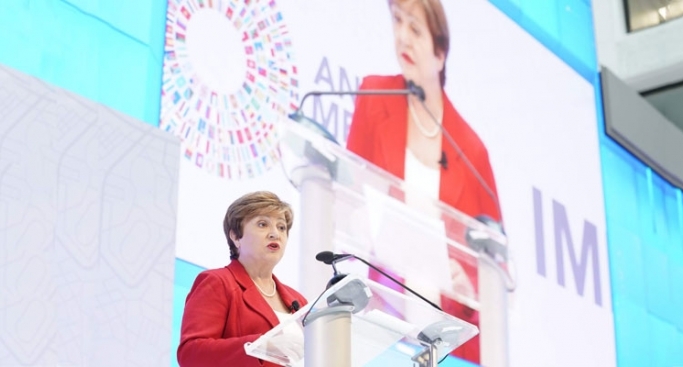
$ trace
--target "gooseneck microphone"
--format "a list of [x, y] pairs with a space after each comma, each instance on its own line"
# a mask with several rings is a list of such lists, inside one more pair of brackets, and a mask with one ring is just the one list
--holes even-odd
[[[415, 91], [412, 94], [419, 98], [421, 104], [432, 120], [439, 128], [449, 144], [451, 145], [466, 165], [469, 170], [475, 177], [481, 186], [483, 187], [487, 194], [493, 201], [497, 209], [502, 218], [502, 213], [499, 201], [491, 188], [482, 177], [481, 175], [450, 134], [443, 126], [442, 124], [430, 110], [426, 104], [426, 95], [423, 88], [411, 82], [412, 86], [410, 87]], [[444, 151], [442, 153], [441, 159], [437, 162], [445, 169], [447, 169], [448, 165], [447, 157]]]
[[352, 254], [335, 254], [330, 251], [324, 251], [316, 254], [316, 260], [320, 261], [333, 267], [335, 274], [332, 280], [339, 278], [337, 281], [342, 279], [345, 275], [338, 273], [334, 265], [338, 262], [353, 258], [360, 261], [369, 267], [375, 270], [419, 298], [438, 310], [442, 311], [442, 309], [438, 306], [404, 284], [400, 282], [382, 270], [363, 259]]
[[302, 108], [307, 98], [313, 96], [333, 95], [338, 96], [350, 95], [354, 96], [361, 95], [379, 96], [398, 95], [414, 95], [422, 101], [425, 97], [423, 89], [416, 85], [411, 81], [406, 81], [406, 89], [384, 89], [368, 90], [346, 91], [311, 91], [306, 93], [303, 97], [298, 108], [290, 117], [302, 115]]
[[340, 273], [337, 269], [335, 264], [339, 261], [343, 260], [351, 256], [347, 254], [334, 254], [329, 251], [324, 251], [316, 254], [316, 260], [320, 261], [328, 265], [331, 265], [333, 269], [333, 277], [329, 280], [326, 288], [328, 288], [335, 284], [344, 278], [347, 274]]
[[411, 80], [407, 80], [406, 85], [407, 89], [411, 91], [411, 94], [416, 96], [420, 101], [424, 102], [426, 98], [426, 95], [424, 89], [417, 85]]
[[334, 268], [334, 264], [339, 261], [352, 256], [353, 255], [347, 254], [335, 254], [330, 251], [325, 251], [318, 253], [316, 256], [316, 260], [320, 261], [328, 265], [332, 265], [336, 273], [336, 268]]
[[399, 96], [406, 95], [414, 95], [419, 98], [424, 99], [424, 91], [412, 82], [408, 81], [405, 89], [388, 89], [368, 90], [346, 91], [311, 91], [306, 93], [301, 100], [298, 107], [295, 112], [291, 113], [288, 117], [314, 131], [328, 140], [338, 144], [336, 138], [323, 126], [319, 123], [305, 116], [302, 109], [306, 99], [311, 96], [325, 96], [329, 95], [340, 96], [348, 95], [355, 96], [359, 95], [374, 96], [388, 96], [395, 95]]

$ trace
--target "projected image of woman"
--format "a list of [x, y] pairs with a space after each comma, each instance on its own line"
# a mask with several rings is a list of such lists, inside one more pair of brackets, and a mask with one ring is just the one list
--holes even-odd
[[[496, 200], [497, 195], [495, 182], [486, 147], [475, 132], [454, 108], [444, 90], [446, 78], [446, 60], [449, 50], [449, 34], [446, 16], [440, 0], [389, 0], [396, 54], [402, 74], [389, 76], [366, 76], [359, 89], [404, 89], [410, 80], [425, 91], [424, 105], [414, 96], [358, 96], [347, 142], [347, 148], [407, 182], [411, 186], [421, 188], [427, 195], [436, 198], [473, 217], [485, 215], [499, 222], [501, 217]], [[454, 253], [451, 262], [454, 269], [455, 286], [459, 292], [476, 289], [476, 265], [458, 262]], [[474, 310], [442, 297], [442, 305], [445, 311], [478, 325], [478, 313]], [[475, 362], [479, 362], [479, 340], [475, 338], [458, 349], [455, 354]], [[471, 164], [470, 169], [461, 155], [448, 141], [428, 111], [432, 114], [455, 141]], [[481, 176], [479, 180], [473, 170]]]

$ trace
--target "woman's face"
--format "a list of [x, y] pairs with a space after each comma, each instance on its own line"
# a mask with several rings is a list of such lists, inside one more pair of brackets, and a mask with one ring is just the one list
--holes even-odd
[[428, 27], [424, 10], [416, 0], [401, 4], [391, 3], [391, 10], [396, 53], [400, 67], [405, 78], [413, 81], [419, 85], [423, 85], [434, 81], [439, 82], [439, 74], [444, 65], [444, 58], [442, 53], [435, 55], [432, 37]]
[[[258, 215], [252, 218], [243, 224], [243, 235], [241, 239], [232, 238], [239, 249], [239, 260], [242, 262], [256, 264], [275, 266], [280, 260], [284, 254], [288, 239], [287, 229], [285, 217], [283, 213]], [[231, 232], [231, 236], [234, 236], [234, 232]]]

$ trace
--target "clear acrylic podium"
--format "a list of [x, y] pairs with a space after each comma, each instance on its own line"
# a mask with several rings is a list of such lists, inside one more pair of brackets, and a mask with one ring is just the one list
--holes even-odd
[[[429, 367], [436, 366], [439, 360], [478, 333], [478, 329], [474, 326], [436, 309], [418, 298], [408, 296], [357, 275], [349, 275], [325, 291], [315, 304], [311, 303], [252, 343], [245, 344], [246, 354], [285, 366], [320, 366], [335, 367], [368, 366], [422, 366]], [[408, 306], [419, 310], [412, 318], [405, 320], [392, 314], [391, 310], [400, 309]]]
[[[310, 128], [317, 125], [304, 117], [298, 121], [287, 120], [278, 125], [279, 148], [283, 170], [300, 194], [300, 205], [297, 209], [300, 238], [298, 245], [300, 269], [298, 290], [310, 301], [318, 296], [331, 276], [330, 266], [314, 261], [315, 255], [322, 251], [355, 254], [384, 269], [391, 269], [392, 274], [424, 296], [437, 304], [445, 297], [479, 312], [481, 364], [490, 367], [507, 367], [507, 293], [515, 287], [507, 273], [507, 238], [501, 233], [439, 201], [425, 196], [396, 177], [349, 151]], [[404, 307], [392, 312], [398, 318], [408, 322], [419, 316], [424, 309], [416, 303], [407, 303]], [[367, 268], [359, 262], [346, 261], [337, 265], [342, 272], [369, 275]], [[377, 300], [382, 300], [384, 293], [378, 292]], [[391, 304], [389, 300], [383, 300], [384, 308]]]

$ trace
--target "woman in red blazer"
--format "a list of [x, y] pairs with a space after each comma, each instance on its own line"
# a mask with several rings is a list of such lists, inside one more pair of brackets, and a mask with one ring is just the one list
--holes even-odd
[[[449, 48], [449, 32], [444, 10], [439, 0], [390, 0], [396, 55], [403, 74], [391, 76], [370, 76], [363, 79], [360, 90], [405, 89], [409, 80], [421, 87], [425, 93], [424, 105], [414, 96], [358, 96], [347, 142], [347, 148], [410, 184], [420, 185], [430, 195], [472, 217], [484, 215], [497, 221], [501, 220], [495, 183], [486, 148], [478, 136], [457, 112], [444, 92], [445, 78], [445, 62]], [[477, 278], [476, 264], [468, 263], [454, 251], [450, 254], [455, 286], [460, 293], [476, 294]], [[444, 311], [477, 325], [479, 312], [443, 296], [440, 301]], [[479, 364], [479, 338], [475, 337], [456, 350], [453, 354]], [[464, 230], [453, 223], [446, 223], [447, 235], [461, 242]], [[461, 151], [457, 151], [449, 142], [433, 119], [438, 121], [454, 140]]]
[[187, 297], [182, 322], [180, 343], [177, 354], [179, 365], [183, 367], [228, 366], [251, 366], [276, 366], [245, 354], [244, 344], [253, 341], [278, 324], [288, 314], [293, 313], [301, 306], [306, 304], [305, 298], [293, 289], [281, 283], [272, 273], [273, 269], [283, 256], [287, 245], [288, 233], [292, 226], [293, 215], [289, 205], [270, 192], [255, 192], [239, 198], [229, 208], [224, 219], [224, 229], [230, 248], [232, 262], [223, 268], [204, 271], [198, 275]]

